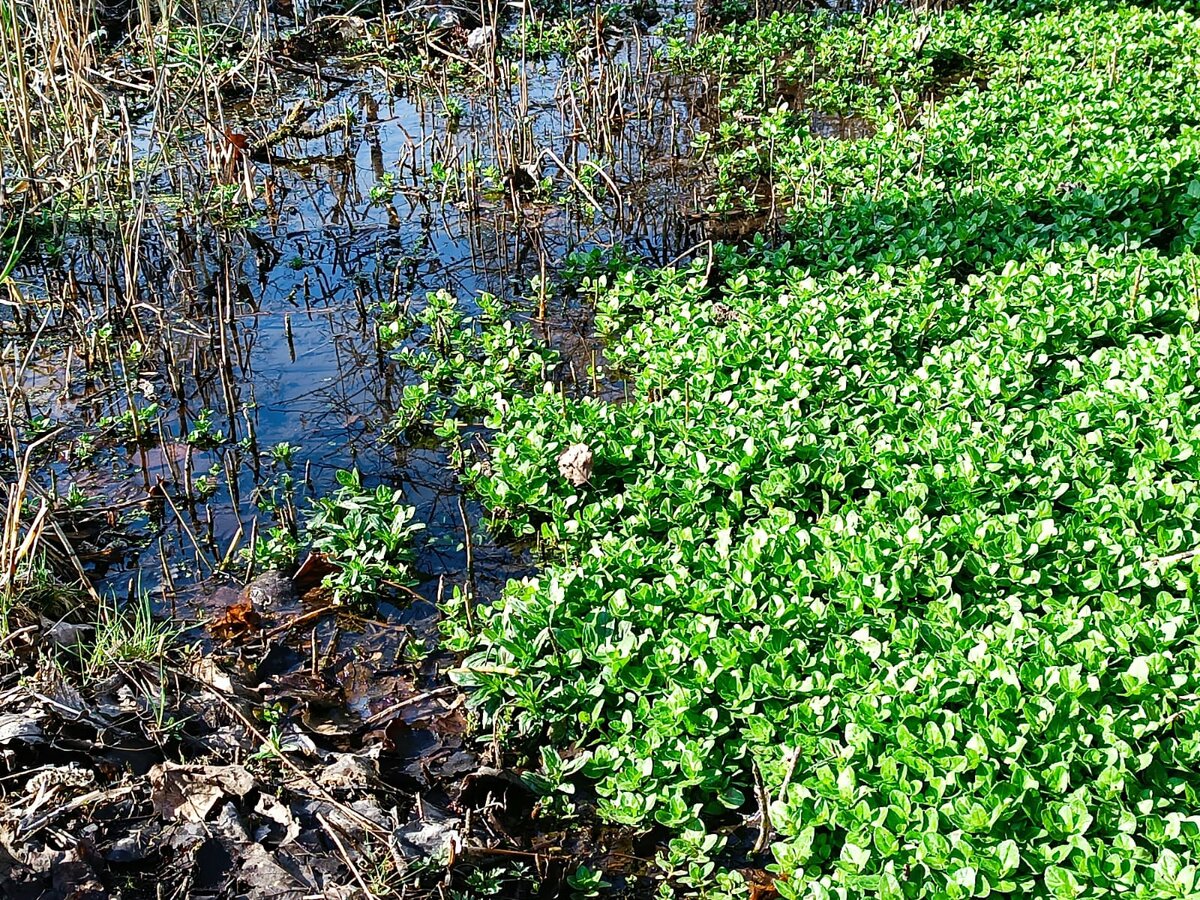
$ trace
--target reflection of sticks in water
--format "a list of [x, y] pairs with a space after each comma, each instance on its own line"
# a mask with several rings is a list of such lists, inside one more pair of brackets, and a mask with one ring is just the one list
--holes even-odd
[[[576, 175], [573, 170], [550, 148], [548, 147], [543, 149], [542, 153], [551, 159], [585, 197], [592, 206], [596, 213], [603, 215], [606, 210]], [[588, 161], [594, 170], [603, 177], [613, 191], [617, 204], [617, 219], [623, 218], [623, 201], [619, 190], [603, 171], [602, 167], [592, 162]]]
[[350, 78], [331, 73], [324, 69], [317, 67], [308, 67], [282, 57], [272, 57], [268, 59], [270, 65], [280, 70], [318, 80], [325, 81], [342, 86], [350, 86], [358, 83], [360, 79]]

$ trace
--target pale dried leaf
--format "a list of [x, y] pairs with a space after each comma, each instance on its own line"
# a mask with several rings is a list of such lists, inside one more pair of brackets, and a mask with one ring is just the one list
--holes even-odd
[[210, 766], [163, 763], [153, 767], [150, 772], [152, 806], [163, 818], [171, 821], [202, 822], [217, 803], [225, 796], [242, 797], [254, 787], [254, 778], [241, 766]]
[[222, 693], [229, 694], [233, 693], [233, 684], [229, 675], [222, 671], [211, 657], [202, 656], [194, 659], [190, 667], [190, 674], [198, 680]]
[[393, 834], [396, 847], [402, 855], [409, 858], [422, 857], [444, 862], [462, 849], [462, 839], [460, 831], [461, 821], [455, 818], [411, 821], [398, 828]]
[[289, 807], [270, 794], [261, 793], [255, 808], [255, 812], [272, 820], [282, 827], [285, 833], [278, 846], [284, 846], [295, 840], [301, 834], [301, 829]]
[[321, 785], [331, 788], [363, 788], [371, 786], [379, 781], [373, 761], [367, 761], [353, 754], [337, 754], [336, 759], [322, 770], [317, 776], [317, 780]]
[[12, 713], [0, 715], [0, 745], [6, 745], [14, 741], [30, 745], [43, 743], [45, 739], [43, 731], [36, 718], [31, 713]]
[[568, 447], [558, 458], [558, 467], [560, 474], [574, 486], [578, 487], [586, 483], [590, 480], [593, 470], [593, 453], [587, 445], [582, 443], [577, 443]]

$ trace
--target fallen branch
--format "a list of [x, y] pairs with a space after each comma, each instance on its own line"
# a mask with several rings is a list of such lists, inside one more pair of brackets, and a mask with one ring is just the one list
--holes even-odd
[[252, 158], [260, 160], [269, 160], [271, 148], [292, 139], [304, 141], [317, 139], [349, 127], [353, 120], [352, 114], [348, 111], [313, 127], [306, 124], [318, 111], [319, 107], [309, 101], [300, 101], [291, 108], [277, 127], [262, 138], [248, 142], [247, 150]]
[[312, 610], [308, 611], [268, 630], [266, 635], [268, 639], [274, 639], [296, 627], [328, 614], [337, 612], [337, 608], [331, 604]]

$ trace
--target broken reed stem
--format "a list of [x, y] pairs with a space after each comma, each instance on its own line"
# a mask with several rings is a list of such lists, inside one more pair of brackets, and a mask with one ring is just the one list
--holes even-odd
[[354, 862], [338, 835], [337, 830], [322, 814], [317, 813], [316, 817], [332, 840], [351, 873], [368, 900], [377, 900], [376, 896], [367, 885], [359, 868]]
[[1200, 548], [1196, 548], [1165, 556], [1153, 558], [1150, 562], [1150, 565], [1166, 568], [1173, 565], [1191, 560], [1200, 554]]
[[784, 778], [781, 784], [778, 795], [778, 802], [783, 803], [786, 798], [786, 792], [794, 777], [801, 754], [799, 747], [794, 747], [784, 752], [787, 760], [787, 767]]
[[760, 768], [756, 760], [752, 762], [757, 802], [760, 809], [760, 830], [752, 851], [756, 855], [763, 853], [769, 844], [773, 831], [773, 827], [769, 813], [770, 798], [767, 792]]

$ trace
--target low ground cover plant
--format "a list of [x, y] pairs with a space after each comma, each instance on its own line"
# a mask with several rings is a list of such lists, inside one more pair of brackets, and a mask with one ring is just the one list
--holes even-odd
[[[943, 16], [883, 11], [865, 23], [822, 17], [793, 26], [811, 37], [764, 52], [753, 35], [778, 35], [780, 19], [734, 26], [725, 33], [731, 85], [759, 62], [812, 74], [812, 50], [883, 38], [888, 21], [913, 22], [910, 56], [935, 46], [986, 63], [985, 77], [960, 83], [911, 122], [905, 102], [888, 104], [856, 81], [844, 92], [878, 127], [871, 137], [840, 143], [819, 139], [772, 94], [727, 109], [718, 165], [731, 174], [749, 155], [791, 209], [787, 242], [718, 251], [712, 266], [606, 274], [591, 283], [610, 364], [627, 375], [627, 402], [497, 389], [491, 457], [472, 478], [503, 528], [537, 534], [548, 551], [541, 576], [511, 584], [496, 605], [448, 623], [450, 645], [471, 650], [460, 671], [495, 729], [549, 739], [597, 791], [601, 813], [619, 823], [667, 826], [676, 836], [660, 861], [678, 889], [725, 896], [747, 890], [731, 869], [765, 828], [779, 895], [798, 898], [1187, 897], [1196, 895], [1200, 664], [1197, 627], [1200, 259], [1200, 155], [1200, 26], [1193, 12], [1156, 4], [1064, 3], [970, 5]], [[555, 461], [578, 443], [591, 453], [587, 480], [563, 478]], [[753, 149], [762, 129], [772, 129], [769, 154]]]
[[424, 523], [414, 521], [415, 508], [404, 502], [404, 492], [385, 484], [372, 489], [365, 488], [358, 470], [339, 470], [336, 475], [339, 486], [330, 496], [316, 498], [305, 528], [314, 549], [338, 568], [324, 580], [324, 585], [332, 590], [335, 603], [361, 602], [378, 594], [385, 585], [405, 585], [411, 580], [410, 564], [413, 554], [413, 536], [424, 528]]
[[[280, 491], [286, 499], [283, 504], [272, 498], [269, 503], [277, 513], [287, 512], [284, 523], [268, 528], [242, 556], [260, 570], [294, 570], [306, 545], [331, 569], [321, 581], [335, 603], [366, 607], [389, 589], [408, 586], [413, 580], [412, 566], [417, 535], [425, 528], [424, 523], [415, 520], [416, 508], [407, 502], [403, 490], [384, 484], [367, 488], [358, 469], [335, 471], [338, 487], [326, 495], [311, 498], [308, 513], [302, 529], [295, 527], [291, 505], [292, 479], [282, 472]], [[296, 449], [285, 444], [276, 446], [272, 452], [282, 458]]]

